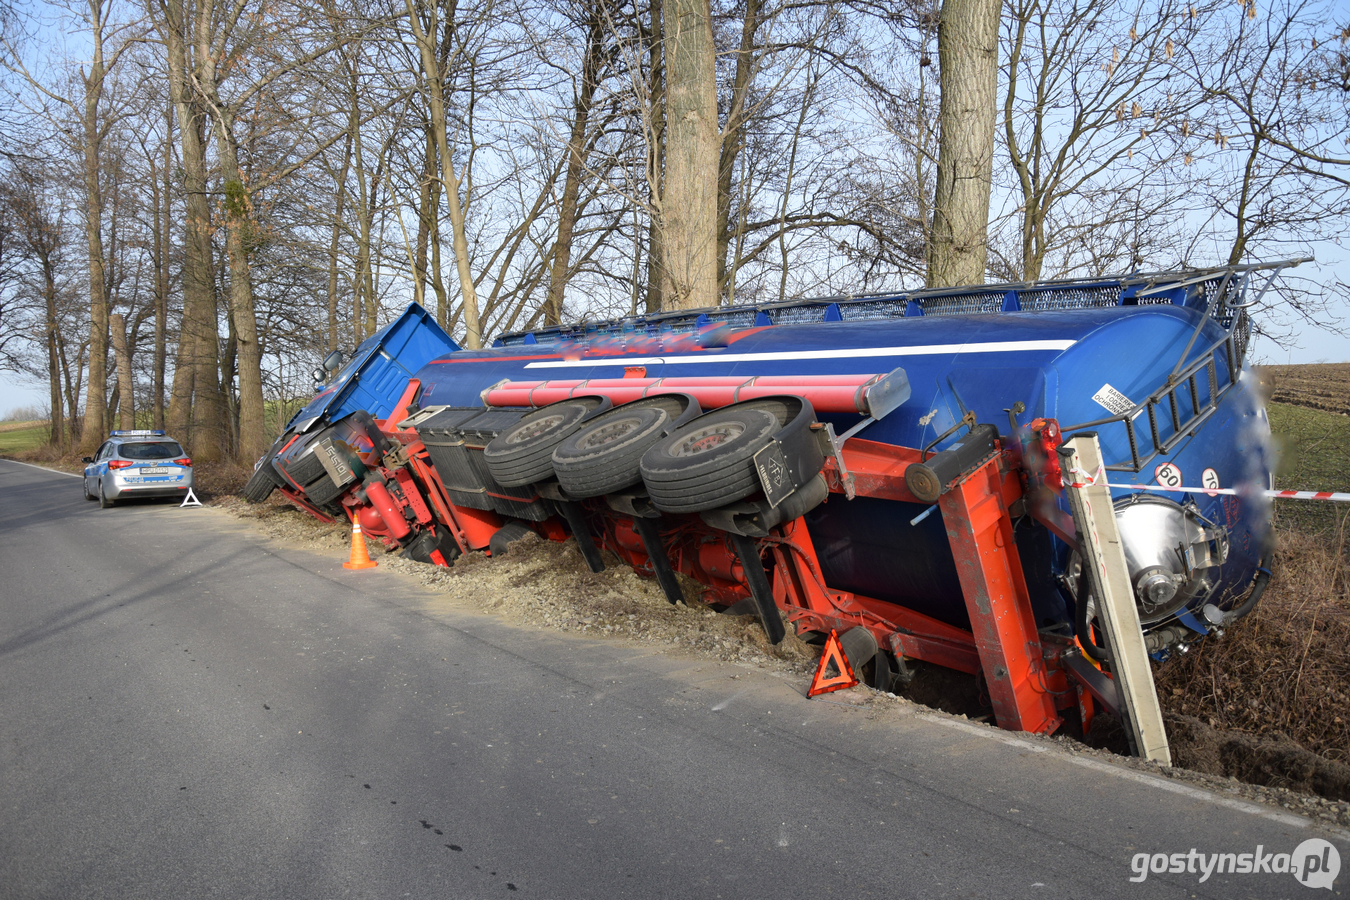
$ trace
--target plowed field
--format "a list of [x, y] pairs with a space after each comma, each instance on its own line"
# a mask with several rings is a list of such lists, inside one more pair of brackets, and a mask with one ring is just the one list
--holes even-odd
[[1350, 363], [1324, 364], [1269, 366], [1261, 367], [1260, 372], [1267, 378], [1272, 390], [1270, 399], [1275, 402], [1301, 406], [1333, 412], [1350, 416]]

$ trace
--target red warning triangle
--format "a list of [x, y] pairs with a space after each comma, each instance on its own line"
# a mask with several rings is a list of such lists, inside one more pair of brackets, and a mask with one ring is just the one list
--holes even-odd
[[854, 673], [842, 648], [836, 631], [832, 630], [828, 638], [815, 676], [807, 694], [808, 699], [821, 694], [852, 687], [860, 683]]

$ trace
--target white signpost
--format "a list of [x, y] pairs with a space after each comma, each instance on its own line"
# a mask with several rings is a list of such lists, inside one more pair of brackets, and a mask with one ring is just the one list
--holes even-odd
[[1091, 592], [1105, 628], [1109, 652], [1111, 674], [1119, 692], [1131, 745], [1137, 755], [1171, 766], [1171, 756], [1126, 561], [1096, 434], [1088, 431], [1070, 436], [1059, 450], [1065, 486], [1078, 533], [1082, 577], [1089, 577]]

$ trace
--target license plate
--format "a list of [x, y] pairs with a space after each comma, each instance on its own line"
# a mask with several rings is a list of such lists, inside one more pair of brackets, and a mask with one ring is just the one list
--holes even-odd
[[142, 475], [159, 475], [168, 474], [170, 470], [166, 467], [143, 467], [139, 470]]

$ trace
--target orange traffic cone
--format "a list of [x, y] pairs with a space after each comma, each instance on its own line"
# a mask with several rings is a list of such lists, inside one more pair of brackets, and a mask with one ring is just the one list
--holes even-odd
[[344, 569], [364, 569], [376, 567], [377, 563], [370, 558], [363, 536], [360, 521], [353, 521], [353, 527], [352, 546], [349, 561], [343, 564]]

